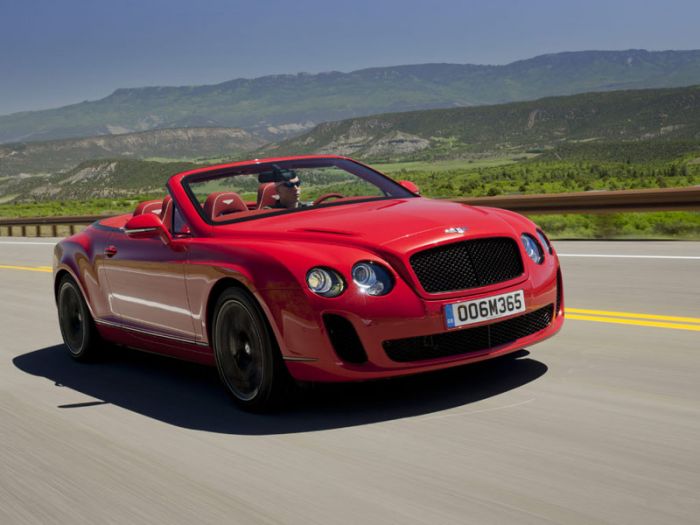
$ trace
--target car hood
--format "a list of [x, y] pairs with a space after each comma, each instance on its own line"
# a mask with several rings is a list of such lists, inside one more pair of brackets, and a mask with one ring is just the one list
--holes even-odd
[[310, 210], [267, 217], [220, 227], [225, 229], [232, 234], [248, 232], [259, 238], [263, 236], [273, 238], [282, 236], [287, 240], [327, 240], [332, 237], [338, 242], [356, 245], [371, 245], [401, 252], [411, 251], [415, 248], [444, 242], [450, 239], [488, 236], [517, 235], [510, 223], [496, 210], [475, 207], [447, 201], [424, 198], [386, 200], [322, 207]]

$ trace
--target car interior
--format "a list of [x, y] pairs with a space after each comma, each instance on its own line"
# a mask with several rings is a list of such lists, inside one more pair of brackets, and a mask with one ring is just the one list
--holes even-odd
[[[229, 219], [231, 214], [265, 209], [274, 205], [275, 201], [276, 191], [274, 183], [261, 183], [258, 188], [256, 202], [245, 202], [237, 193], [230, 191], [213, 192], [208, 195], [203, 206], [204, 213], [212, 221], [216, 222]], [[152, 213], [159, 216], [164, 224], [170, 228], [173, 216], [173, 206], [172, 199], [169, 195], [161, 199], [145, 201], [138, 204], [133, 212], [132, 216]]]

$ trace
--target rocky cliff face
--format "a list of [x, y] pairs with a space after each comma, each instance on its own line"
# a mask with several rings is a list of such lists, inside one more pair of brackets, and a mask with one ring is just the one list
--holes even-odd
[[0, 177], [24, 174], [54, 173], [71, 168], [84, 161], [102, 158], [124, 158], [145, 159], [149, 158], [186, 159], [219, 156], [235, 156], [247, 151], [261, 147], [266, 141], [255, 135], [238, 128], [182, 128], [178, 129], [162, 129], [144, 132], [113, 135], [104, 135], [80, 139], [0, 145]]
[[0, 202], [17, 202], [55, 200], [83, 200], [95, 198], [109, 198], [128, 197], [149, 194], [165, 195], [165, 182], [172, 174], [195, 168], [196, 164], [180, 162], [161, 162], [121, 159], [86, 161], [67, 171], [51, 174], [24, 175], [0, 179]]
[[496, 152], [521, 153], [528, 149], [543, 150], [570, 143], [619, 141], [632, 142], [655, 140], [678, 141], [700, 141], [700, 85], [682, 88], [613, 91], [547, 98], [531, 101], [497, 105], [385, 114], [321, 124], [306, 134], [284, 141], [265, 146], [255, 155], [260, 156], [293, 154], [336, 153], [369, 160], [404, 160], [408, 155], [420, 156], [423, 151], [425, 158], [447, 157], [453, 155], [491, 153]]

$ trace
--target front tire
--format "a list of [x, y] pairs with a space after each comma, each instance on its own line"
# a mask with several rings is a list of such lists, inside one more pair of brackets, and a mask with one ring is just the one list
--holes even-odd
[[71, 277], [67, 276], [62, 279], [58, 289], [57, 302], [60, 329], [65, 344], [72, 358], [79, 361], [91, 361], [98, 357], [101, 350], [101, 342], [90, 312], [78, 286]]
[[229, 288], [222, 293], [217, 302], [213, 319], [212, 342], [217, 367], [221, 380], [237, 405], [245, 410], [253, 412], [266, 412], [278, 407], [290, 383], [288, 372], [282, 361], [275, 339], [257, 302], [244, 290], [237, 288]]

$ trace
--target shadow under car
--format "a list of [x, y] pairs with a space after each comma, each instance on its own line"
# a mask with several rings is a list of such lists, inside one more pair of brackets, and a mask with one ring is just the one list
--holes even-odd
[[105, 359], [99, 362], [86, 364], [73, 361], [62, 343], [30, 352], [12, 359], [16, 367], [29, 374], [47, 378], [59, 387], [73, 389], [99, 401], [62, 405], [56, 408], [65, 409], [83, 408], [109, 403], [164, 422], [186, 428], [222, 433], [256, 435], [294, 433], [348, 427], [433, 413], [483, 400], [522, 386], [541, 377], [548, 370], [546, 365], [529, 357], [529, 351], [523, 350], [500, 358], [436, 372], [398, 378], [355, 383], [315, 384], [308, 388], [299, 389], [288, 405], [278, 412], [262, 415], [251, 414], [238, 410], [220, 386], [215, 368], [185, 362], [123, 348], [110, 349]]

